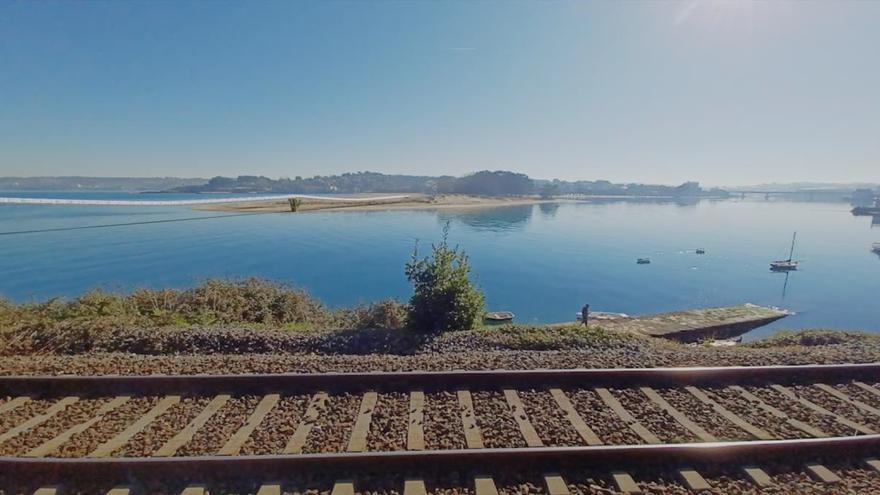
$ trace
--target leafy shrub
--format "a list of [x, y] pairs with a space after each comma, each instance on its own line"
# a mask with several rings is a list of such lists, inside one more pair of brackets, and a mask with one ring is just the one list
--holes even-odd
[[385, 300], [341, 311], [341, 325], [349, 329], [378, 329], [399, 330], [407, 326], [408, 306], [393, 299]]
[[173, 324], [181, 322], [193, 324], [226, 323], [258, 323], [265, 324], [308, 323], [323, 323], [330, 319], [329, 314], [320, 302], [313, 299], [305, 292], [281, 284], [254, 278], [239, 281], [209, 280], [198, 286], [181, 292], [168, 289], [156, 291], [143, 289], [136, 291], [130, 296], [139, 314], [148, 317], [156, 323]]
[[484, 295], [469, 281], [470, 268], [467, 255], [457, 247], [450, 248], [447, 242], [449, 223], [443, 229], [443, 238], [440, 244], [432, 245], [432, 255], [423, 259], [418, 258], [418, 245], [414, 250], [411, 261], [407, 263], [405, 271], [407, 278], [415, 288], [409, 304], [409, 324], [415, 330], [428, 333], [471, 329], [484, 313]]

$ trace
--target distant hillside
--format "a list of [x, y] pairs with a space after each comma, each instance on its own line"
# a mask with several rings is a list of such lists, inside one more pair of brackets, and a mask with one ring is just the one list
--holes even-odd
[[539, 194], [543, 196], [580, 195], [691, 197], [724, 197], [729, 193], [719, 189], [703, 189], [698, 182], [687, 182], [678, 186], [656, 185], [635, 183], [619, 184], [603, 180], [589, 181], [535, 180], [526, 175], [507, 171], [480, 171], [460, 177], [395, 175], [372, 172], [360, 172], [337, 175], [272, 179], [264, 176], [243, 175], [234, 178], [218, 176], [210, 179], [162, 177], [150, 178], [100, 177], [0, 177], [0, 190], [26, 191], [89, 190], [120, 191], [150, 191], [200, 193], [339, 194], [366, 193], [406, 193], [449, 194], [453, 193], [492, 196], [505, 196]]
[[267, 177], [246, 175], [233, 178], [219, 176], [211, 179], [205, 183], [173, 188], [174, 192], [206, 193], [219, 192], [263, 193], [277, 193], [281, 194], [294, 193], [306, 194], [325, 193], [407, 192], [424, 192], [432, 188], [437, 180], [449, 179], [453, 178], [423, 176], [389, 175], [372, 172], [359, 172], [328, 176], [317, 176], [309, 178], [302, 177], [273, 179]]
[[650, 185], [633, 183], [625, 184], [615, 184], [608, 181], [586, 181], [534, 180], [525, 175], [507, 171], [480, 171], [463, 177], [390, 175], [372, 172], [347, 173], [342, 175], [272, 179], [264, 176], [214, 177], [205, 184], [175, 188], [173, 192], [210, 193], [222, 192], [295, 194], [320, 193], [414, 192], [433, 194], [455, 193], [494, 196], [540, 194], [550, 196], [565, 194], [592, 195], [691, 197], [725, 197], [727, 192], [719, 189], [705, 190], [696, 182], [687, 182], [678, 186]]
[[128, 191], [162, 191], [182, 187], [200, 185], [206, 183], [208, 179], [196, 178], [182, 178], [166, 177], [144, 178], [109, 177], [90, 177], [68, 176], [66, 177], [0, 177], [0, 190], [38, 191], [77, 190]]

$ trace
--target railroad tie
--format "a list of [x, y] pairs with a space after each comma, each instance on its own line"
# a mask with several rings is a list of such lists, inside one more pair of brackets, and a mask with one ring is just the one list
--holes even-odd
[[561, 410], [565, 413], [566, 417], [570, 423], [587, 445], [601, 445], [604, 443], [587, 424], [576, 410], [566, 394], [560, 389], [550, 389], [551, 395]]
[[569, 495], [570, 493], [567, 485], [561, 475], [554, 473], [544, 475], [544, 481], [548, 495]]
[[357, 418], [352, 430], [348, 445], [346, 451], [351, 452], [361, 452], [366, 451], [367, 439], [372, 419], [372, 415], [378, 401], [378, 394], [375, 392], [366, 392], [363, 396]]
[[111, 412], [129, 400], [130, 396], [118, 396], [102, 405], [95, 414], [95, 416], [66, 430], [55, 437], [32, 449], [23, 456], [28, 457], [45, 457], [57, 451], [60, 446], [67, 442], [74, 436], [85, 431], [103, 419], [105, 415]]
[[879, 460], [875, 458], [870, 458], [865, 460], [865, 464], [870, 468], [875, 471], [875, 472], [880, 473], [880, 460]]
[[475, 495], [498, 495], [497, 488], [494, 481], [492, 477], [484, 475], [476, 475], [474, 481]]
[[45, 487], [41, 487], [37, 489], [33, 492], [33, 495], [57, 495], [60, 491], [59, 487], [55, 486], [47, 486]]
[[151, 455], [155, 457], [170, 457], [175, 455], [178, 450], [189, 442], [193, 437], [209, 420], [214, 415], [224, 406], [231, 397], [230, 395], [217, 395], [212, 400], [201, 412], [180, 431], [165, 443], [162, 447]]
[[880, 397], [880, 390], [873, 386], [867, 384], [860, 381], [854, 381], [853, 384], [865, 391], [877, 397]]
[[355, 493], [353, 480], [337, 480], [332, 488], [331, 495], [354, 495]]
[[281, 495], [281, 482], [271, 482], [262, 484], [256, 494], [257, 495]]
[[701, 402], [712, 407], [715, 412], [759, 440], [771, 440], [775, 438], [772, 434], [760, 428], [753, 425], [727, 409], [719, 403], [710, 397], [704, 392], [696, 387], [692, 386], [686, 386], [685, 389]]
[[641, 387], [640, 389], [644, 395], [648, 397], [650, 401], [659, 407], [672, 417], [677, 422], [700, 440], [704, 442], [712, 442], [717, 441], [717, 438], [678, 410], [670, 404], [656, 391], [649, 387]]
[[595, 391], [602, 401], [625, 423], [629, 426], [631, 430], [639, 436], [645, 443], [652, 444], [658, 444], [662, 443], [660, 439], [646, 428], [634, 417], [630, 414], [610, 391], [605, 388], [596, 388]]
[[744, 474], [755, 484], [759, 487], [768, 487], [774, 484], [771, 477], [763, 469], [752, 466], [747, 466], [743, 468]]
[[[511, 389], [505, 389], [503, 392], [511, 412], [528, 447], [543, 447], [544, 444], [528, 417], [521, 399], [516, 391]], [[544, 481], [550, 495], [565, 495], [569, 494], [567, 486], [562, 477], [557, 474], [549, 473], [544, 476]]]
[[[640, 438], [645, 442], [649, 444], [658, 444], [662, 443], [660, 439], [646, 428], [632, 415], [608, 389], [599, 387], [594, 390], [607, 407], [608, 407]], [[632, 494], [642, 493], [642, 491], [631, 475], [625, 472], [615, 472], [612, 476], [614, 482], [620, 492]]]
[[642, 490], [632, 477], [632, 476], [625, 472], [613, 472], [612, 477], [613, 481], [618, 491], [627, 494], [641, 494]]
[[63, 411], [70, 405], [78, 401], [78, 397], [64, 397], [56, 402], [42, 413], [24, 422], [0, 435], [0, 444], [34, 428], [47, 421], [59, 413]]
[[412, 391], [410, 394], [408, 427], [407, 436], [407, 450], [425, 450], [424, 431], [424, 413], [425, 397], [423, 391]]
[[87, 457], [107, 457], [120, 448], [132, 438], [144, 429], [158, 417], [174, 405], [180, 402], [180, 396], [173, 395], [164, 397], [158, 404], [123, 431], [104, 443], [98, 446], [94, 451], [87, 455]]
[[526, 442], [528, 447], [543, 447], [544, 445], [542, 441], [525, 412], [525, 408], [517, 392], [511, 389], [505, 389], [503, 392], [512, 415], [519, 428], [521, 434]]
[[[484, 443], [481, 431], [477, 424], [472, 395], [468, 390], [457, 390], [457, 396], [461, 413], [462, 424], [464, 431], [467, 449], [480, 449], [484, 448]], [[474, 481], [475, 495], [498, 495], [494, 480], [490, 475], [476, 475]]]
[[830, 484], [838, 483], [842, 480], [839, 476], [823, 465], [814, 463], [806, 465], [808, 473], [815, 479], [823, 483]]
[[[703, 403], [712, 407], [714, 411], [729, 421], [759, 440], [770, 440], [776, 438], [764, 430], [753, 425], [727, 409], [704, 392], [698, 388], [693, 386], [686, 386], [685, 389], [693, 396]], [[757, 487], [767, 487], [773, 484], [771, 477], [762, 469], [754, 466], [747, 466], [742, 469], [744, 473]]]
[[426, 485], [422, 479], [414, 478], [407, 478], [404, 482], [404, 488], [403, 495], [427, 495]]
[[285, 454], [301, 454], [310, 432], [317, 421], [321, 413], [327, 407], [328, 395], [324, 392], [319, 392], [314, 395], [310, 401], [304, 416], [296, 430], [288, 442], [283, 452]]
[[862, 411], [869, 413], [876, 416], [880, 416], [880, 410], [856, 399], [854, 399], [841, 391], [833, 387], [823, 383], [816, 383], [814, 386], [839, 400], [855, 407]]
[[246, 441], [263, 420], [268, 413], [275, 407], [280, 398], [280, 394], [268, 394], [262, 398], [245, 423], [235, 432], [218, 452], [218, 455], [238, 455]]
[[766, 403], [762, 399], [740, 386], [730, 386], [729, 388], [737, 392], [747, 400], [761, 409], [766, 413], [776, 417], [780, 419], [784, 419], [789, 425], [815, 438], [823, 438], [829, 436], [825, 432], [804, 422], [791, 417], [786, 413]]
[[206, 495], [207, 491], [205, 485], [196, 484], [186, 486], [181, 492], [180, 495]]
[[863, 434], [872, 434], [876, 433], [872, 429], [860, 424], [822, 407], [805, 398], [799, 396], [786, 387], [776, 384], [769, 386], [793, 402], [796, 402], [820, 414], [831, 417], [837, 422], [854, 430]]
[[17, 397], [7, 402], [0, 405], [0, 414], [6, 413], [11, 411], [32, 400], [30, 397], [20, 396], [22, 397]]
[[473, 404], [472, 397], [469, 391], [465, 390], [458, 390], [457, 395], [461, 412], [461, 416], [467, 449], [481, 449], [484, 445], [480, 429], [477, 424]]
[[711, 485], [695, 470], [690, 468], [686, 468], [678, 471], [678, 475], [682, 480], [685, 486], [690, 490], [696, 492], [706, 491], [712, 489]]
[[118, 486], [109, 490], [106, 494], [107, 495], [129, 495], [131, 491], [131, 489], [127, 486]]

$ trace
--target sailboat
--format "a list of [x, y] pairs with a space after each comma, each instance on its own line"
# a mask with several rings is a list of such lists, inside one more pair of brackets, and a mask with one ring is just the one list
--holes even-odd
[[793, 251], [795, 244], [797, 232], [794, 232], [791, 246], [789, 258], [786, 260], [777, 260], [770, 263], [770, 269], [774, 271], [790, 271], [797, 270], [798, 268], [799, 261], [793, 260]]

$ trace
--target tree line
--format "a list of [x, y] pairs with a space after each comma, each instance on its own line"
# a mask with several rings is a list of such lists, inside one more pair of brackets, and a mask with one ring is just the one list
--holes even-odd
[[670, 197], [723, 197], [729, 194], [721, 189], [703, 189], [698, 182], [686, 182], [677, 186], [643, 184], [637, 183], [618, 184], [603, 180], [589, 181], [535, 180], [524, 174], [508, 171], [494, 171], [484, 170], [460, 177], [393, 175], [371, 172], [360, 172], [337, 175], [272, 179], [264, 176], [243, 175], [234, 178], [218, 176], [203, 184], [178, 187], [171, 191], [197, 193], [212, 192], [290, 194], [325, 194], [388, 193], [401, 192], [435, 194], [460, 194], [494, 196], [513, 196], [540, 195], [547, 198], [562, 195], [655, 196]]

